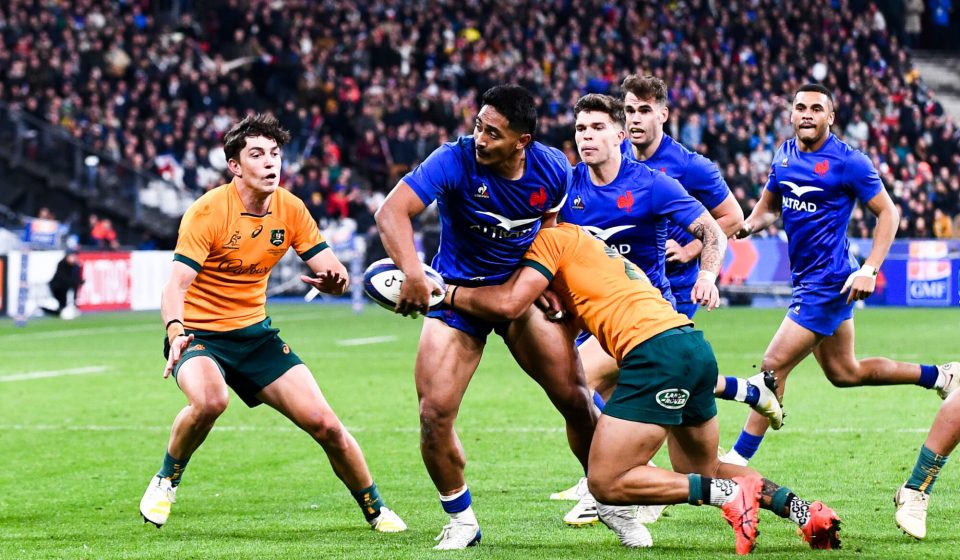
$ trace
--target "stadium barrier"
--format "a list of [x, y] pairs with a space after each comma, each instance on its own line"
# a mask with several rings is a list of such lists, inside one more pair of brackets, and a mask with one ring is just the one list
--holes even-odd
[[[960, 305], [960, 240], [896, 240], [878, 278], [876, 292], [866, 303], [871, 306], [907, 306], [940, 307]], [[76, 300], [80, 311], [159, 310], [161, 289], [172, 267], [172, 251], [92, 252], [79, 252], [85, 283]], [[721, 291], [733, 301], [761, 300], [765, 298], [788, 298], [790, 294], [790, 274], [786, 241], [778, 238], [731, 241], [721, 278]], [[22, 275], [22, 252], [14, 251], [0, 257], [0, 314], [13, 314], [20, 306], [22, 294], [27, 294], [23, 307], [30, 316], [51, 296], [47, 285], [64, 255], [63, 251], [30, 251], [26, 273]], [[362, 308], [361, 282], [357, 281], [362, 272], [363, 239], [358, 236], [338, 241], [337, 245], [354, 278], [354, 288], [349, 297], [356, 310]], [[271, 283], [276, 287], [288, 282], [302, 292], [306, 287], [297, 279], [303, 265], [291, 251], [282, 260]], [[871, 248], [872, 240], [851, 240], [854, 253], [865, 257]], [[25, 278], [25, 289], [21, 289], [21, 282], [11, 280]]]

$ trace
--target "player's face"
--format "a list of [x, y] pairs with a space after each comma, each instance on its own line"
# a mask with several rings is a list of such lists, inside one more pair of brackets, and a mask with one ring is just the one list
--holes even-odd
[[655, 99], [639, 99], [634, 93], [627, 93], [624, 99], [624, 107], [626, 115], [626, 131], [627, 137], [632, 144], [643, 150], [662, 135], [663, 125], [668, 117], [668, 110], [665, 106], [661, 106]]
[[531, 141], [531, 134], [521, 134], [511, 128], [507, 119], [493, 107], [484, 105], [476, 117], [474, 135], [476, 150], [476, 161], [481, 164], [494, 167], [504, 162], [521, 150]]
[[791, 118], [797, 137], [804, 145], [815, 145], [824, 139], [834, 121], [834, 113], [832, 105], [828, 97], [820, 92], [799, 92], [795, 98]]
[[275, 140], [260, 136], [246, 138], [246, 144], [240, 153], [238, 160], [232, 160], [228, 162], [230, 170], [248, 186], [262, 193], [272, 193], [279, 186], [281, 166], [281, 152]]
[[582, 160], [589, 166], [599, 165], [609, 160], [614, 153], [619, 153], [621, 144], [625, 136], [623, 129], [619, 123], [615, 123], [607, 113], [598, 111], [582, 111], [577, 116], [575, 127], [575, 137], [578, 151]]

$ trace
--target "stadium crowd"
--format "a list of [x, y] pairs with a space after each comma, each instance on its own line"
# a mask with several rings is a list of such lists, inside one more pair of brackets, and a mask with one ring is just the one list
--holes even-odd
[[[901, 212], [900, 237], [960, 236], [960, 132], [911, 65], [908, 31], [901, 22], [892, 27], [877, 6], [864, 0], [842, 0], [804, 5], [765, 0], [730, 2], [721, 12], [716, 2], [638, 3], [617, 0], [570, 2], [417, 1], [237, 1], [179, 2], [191, 7], [170, 23], [154, 16], [149, 0], [110, 2], [99, 0], [10, 0], [0, 5], [0, 100], [66, 130], [95, 149], [198, 193], [225, 181], [227, 166], [220, 146], [223, 134], [248, 111], [273, 111], [294, 137], [285, 151], [288, 187], [304, 199], [318, 221], [354, 217], [361, 232], [373, 228], [372, 214], [387, 189], [442, 142], [471, 132], [480, 93], [495, 83], [517, 82], [535, 92], [541, 105], [540, 140], [563, 149], [573, 163], [577, 157], [573, 142], [573, 101], [586, 92], [616, 93], [626, 72], [652, 73], [667, 81], [672, 109], [666, 129], [671, 136], [716, 161], [746, 214], [756, 201], [777, 146], [791, 135], [788, 94], [807, 81], [820, 81], [833, 90], [838, 101], [834, 132], [871, 156]], [[872, 228], [869, 215], [858, 208], [850, 225], [850, 236], [868, 237]]]

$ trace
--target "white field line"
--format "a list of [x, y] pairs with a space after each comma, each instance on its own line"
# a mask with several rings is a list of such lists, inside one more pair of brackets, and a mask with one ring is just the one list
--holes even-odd
[[[69, 431], [92, 432], [169, 432], [170, 427], [166, 425], [149, 426], [89, 425], [19, 424], [0, 424], [0, 431]], [[822, 434], [840, 434], [849, 433], [876, 434], [899, 433], [907, 434], [928, 433], [929, 427], [921, 428], [871, 428], [867, 429], [849, 428], [822, 428], [790, 433], [779, 433], [774, 437], [779, 438], [785, 436], [802, 436]], [[532, 427], [516, 426], [514, 427], [460, 428], [460, 433], [566, 433], [563, 427]], [[222, 425], [213, 427], [215, 431], [228, 432], [296, 432], [300, 430], [294, 426], [252, 426]], [[419, 433], [419, 428], [415, 426], [399, 428], [368, 428], [347, 426], [350, 432], [384, 433]]]
[[83, 375], [103, 372], [109, 369], [107, 366], [91, 366], [85, 367], [56, 370], [38, 371], [14, 374], [6, 375], [0, 375], [0, 382], [9, 382], [66, 376], [77, 375]]
[[377, 344], [395, 341], [397, 340], [397, 336], [391, 335], [381, 336], [349, 339], [345, 339], [336, 341], [336, 346], [344, 346], [348, 347], [353, 346], [359, 346]]

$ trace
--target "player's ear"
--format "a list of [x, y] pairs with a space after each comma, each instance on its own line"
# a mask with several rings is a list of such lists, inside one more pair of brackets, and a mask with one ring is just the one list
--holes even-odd
[[235, 177], [242, 177], [242, 169], [238, 160], [236, 159], [230, 159], [227, 161], [229, 170]]
[[519, 136], [517, 140], [516, 147], [518, 150], [526, 148], [530, 144], [532, 140], [532, 134], [528, 133], [524, 133]]
[[835, 118], [835, 111], [831, 110], [828, 116], [828, 126], [832, 126], [834, 124]]
[[669, 118], [669, 107], [664, 104], [659, 109], [660, 116], [660, 120], [661, 124], [666, 123]]

